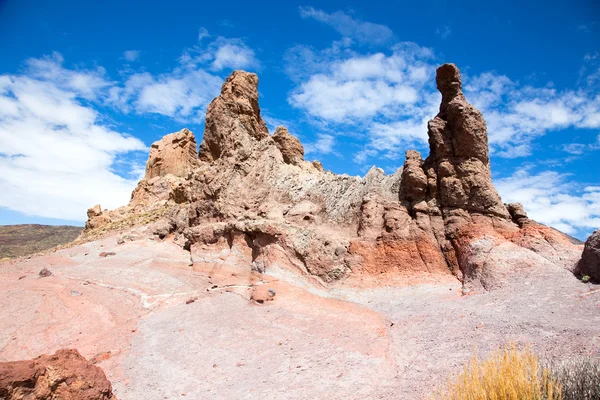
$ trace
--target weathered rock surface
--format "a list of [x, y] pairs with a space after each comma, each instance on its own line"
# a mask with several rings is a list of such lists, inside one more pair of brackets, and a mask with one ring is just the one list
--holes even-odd
[[290, 164], [299, 165], [304, 159], [304, 149], [299, 139], [291, 135], [285, 127], [279, 125], [273, 135], [273, 139], [277, 147], [280, 151], [283, 157], [284, 162]]
[[592, 233], [586, 241], [585, 244], [581, 259], [578, 264], [576, 269], [576, 273], [581, 276], [587, 275], [595, 282], [600, 282], [600, 229]]
[[222, 86], [221, 94], [210, 103], [207, 110], [204, 137], [200, 147], [200, 152], [199, 156], [201, 161], [213, 161], [223, 157], [227, 157], [241, 149], [248, 149], [254, 141], [259, 141], [270, 137], [267, 127], [261, 116], [258, 101], [258, 75], [235, 70]]
[[102, 370], [85, 359], [75, 350], [63, 349], [58, 351], [53, 355], [43, 355], [31, 360], [0, 363], [0, 398], [8, 400], [48, 400], [53, 399], [76, 400], [116, 400], [112, 392], [111, 384]]
[[[137, 187], [128, 206], [91, 215], [84, 236], [129, 224], [153, 222], [150, 229], [161, 239], [173, 234], [176, 242], [191, 250], [194, 264], [211, 263], [202, 255], [211, 249], [237, 250], [238, 264], [263, 271], [285, 265], [329, 283], [345, 279], [359, 282], [424, 281], [456, 276], [467, 289], [491, 289], [519, 276], [520, 266], [531, 268], [565, 268], [572, 271], [579, 257], [581, 249], [558, 232], [530, 220], [520, 205], [505, 205], [492, 184], [486, 124], [482, 114], [465, 100], [459, 69], [451, 63], [437, 69], [436, 83], [442, 97], [439, 113], [428, 124], [430, 154], [424, 161], [417, 151], [407, 151], [404, 167], [389, 176], [375, 166], [362, 178], [325, 172], [320, 163], [304, 161], [302, 144], [282, 126], [271, 137], [259, 112], [257, 75], [237, 70], [224, 83], [221, 93], [208, 107], [204, 135], [197, 160], [191, 157], [192, 133], [184, 129], [186, 146], [175, 148], [174, 165], [185, 165], [186, 174], [168, 171], [164, 160], [159, 172], [149, 172]], [[159, 149], [173, 149], [173, 138], [169, 135], [152, 146], [158, 150], [149, 156], [149, 171], [153, 170]]]
[[192, 132], [187, 129], [182, 129], [181, 131], [167, 135], [160, 140], [152, 144], [148, 161], [147, 160], [145, 179], [149, 180], [156, 177], [161, 177], [170, 174], [179, 177], [186, 177], [195, 168], [197, 163], [196, 150], [196, 142], [195, 137]]

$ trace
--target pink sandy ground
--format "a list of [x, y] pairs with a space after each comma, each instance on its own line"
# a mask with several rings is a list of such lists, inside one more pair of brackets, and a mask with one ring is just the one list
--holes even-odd
[[[207, 249], [205, 258], [192, 260], [191, 254], [167, 240], [160, 242], [144, 237], [118, 245], [116, 235], [101, 240], [47, 254], [0, 263], [0, 361], [27, 359], [62, 348], [75, 348], [104, 369], [118, 399], [421, 399], [432, 393], [477, 350], [482, 355], [510, 341], [529, 346], [542, 357], [563, 359], [582, 354], [600, 355], [600, 293], [596, 287], [578, 282], [568, 271], [556, 269], [523, 274], [496, 291], [462, 296], [459, 282], [446, 279], [435, 283], [387, 286], [385, 282], [359, 288], [342, 283], [326, 289], [289, 268], [270, 268], [265, 275], [253, 274], [240, 249]], [[48, 268], [54, 275], [42, 279], [37, 275], [42, 268]], [[271, 300], [258, 305], [250, 297]], [[113, 256], [99, 257], [100, 252], [116, 252]]]

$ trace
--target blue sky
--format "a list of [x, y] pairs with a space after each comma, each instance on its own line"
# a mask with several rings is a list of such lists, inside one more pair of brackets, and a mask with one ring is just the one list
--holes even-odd
[[319, 159], [331, 171], [361, 176], [374, 164], [390, 172], [402, 165], [406, 149], [417, 149], [427, 156], [426, 121], [436, 114], [440, 99], [434, 85], [435, 66], [452, 61], [461, 68], [466, 98], [482, 110], [488, 123], [494, 180], [505, 202], [522, 201], [531, 217], [581, 238], [600, 226], [600, 4], [593, 0], [484, 2], [478, 1], [388, 1], [242, 2], [56, 1], [0, 0], [0, 223], [83, 223], [86, 209], [97, 203], [109, 209], [125, 204], [143, 171], [149, 145], [164, 135], [188, 126], [201, 141], [206, 106], [218, 93], [223, 79], [235, 68], [259, 73], [262, 111], [270, 129], [283, 123], [304, 142], [308, 159]]

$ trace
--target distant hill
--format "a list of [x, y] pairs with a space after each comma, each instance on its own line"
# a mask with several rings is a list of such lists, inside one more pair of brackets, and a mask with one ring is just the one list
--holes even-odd
[[20, 225], [0, 225], [0, 258], [23, 256], [31, 254], [73, 241], [82, 232], [83, 228], [74, 226], [55, 226], [32, 224], [24, 224]]

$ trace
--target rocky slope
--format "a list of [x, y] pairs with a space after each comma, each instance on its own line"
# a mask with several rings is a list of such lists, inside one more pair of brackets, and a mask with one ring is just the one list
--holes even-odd
[[55, 226], [31, 224], [23, 224], [19, 225], [6, 225], [0, 226], [0, 259], [7, 257], [9, 258], [28, 255], [68, 243], [76, 239], [81, 233], [83, 228], [72, 226]]
[[175, 242], [192, 252], [192, 263], [212, 268], [218, 261], [205, 256], [217, 250], [236, 254], [239, 264], [248, 270], [263, 272], [273, 269], [299, 271], [326, 285], [341, 281], [377, 285], [401, 281], [415, 282], [444, 279], [454, 276], [462, 282], [465, 291], [495, 288], [527, 271], [543, 274], [546, 269], [563, 268], [573, 272], [582, 250], [557, 231], [530, 220], [519, 204], [504, 205], [491, 180], [486, 124], [482, 114], [465, 100], [459, 69], [451, 63], [437, 69], [436, 83], [442, 97], [439, 113], [428, 124], [430, 153], [424, 161], [417, 151], [407, 151], [404, 167], [389, 176], [375, 166], [362, 178], [335, 174], [324, 170], [319, 162], [305, 161], [302, 144], [282, 126], [270, 135], [260, 113], [257, 75], [237, 70], [223, 84], [221, 94], [208, 106], [204, 135], [196, 158], [194, 134], [187, 129], [169, 135], [152, 145], [145, 176], [133, 193], [130, 204], [117, 210], [90, 209], [83, 238], [93, 238], [103, 232], [152, 221], [152, 231], [161, 238], [173, 233]]

